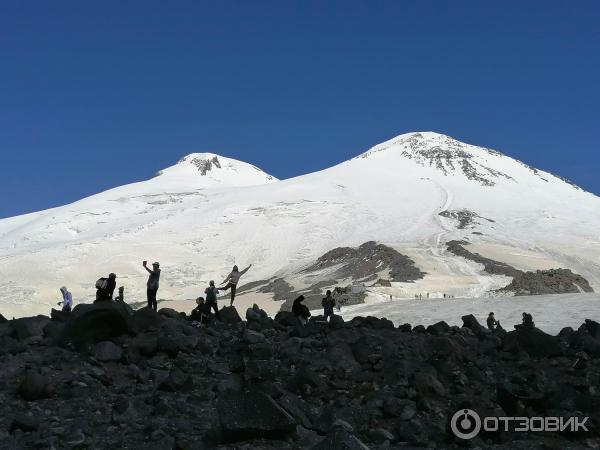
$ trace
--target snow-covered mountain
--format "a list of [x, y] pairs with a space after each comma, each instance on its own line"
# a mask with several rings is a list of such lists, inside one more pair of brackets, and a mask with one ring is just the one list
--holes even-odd
[[[253, 262], [253, 267], [242, 279], [244, 283], [283, 277], [297, 289], [328, 281], [328, 272], [305, 274], [301, 271], [334, 247], [356, 247], [368, 241], [383, 243], [410, 257], [425, 276], [412, 283], [393, 283], [380, 291], [397, 296], [410, 297], [417, 293], [477, 296], [509, 284], [506, 276], [485, 274], [483, 266], [448, 252], [445, 243], [452, 240], [468, 240], [470, 251], [524, 270], [566, 267], [584, 276], [595, 289], [600, 288], [600, 199], [561, 179], [492, 150], [470, 145], [437, 133], [425, 132], [400, 135], [330, 169], [280, 181], [251, 165], [213, 154], [199, 153], [189, 155], [149, 180], [119, 187], [58, 208], [0, 220], [0, 311], [11, 310], [16, 315], [45, 311], [57, 300], [59, 286], [66, 285], [72, 290], [76, 301], [91, 301], [95, 279], [115, 271], [129, 301], [144, 301], [146, 273], [141, 266], [141, 260], [159, 260], [163, 271], [159, 298], [181, 301], [199, 296], [210, 279], [221, 282], [234, 263], [243, 266]], [[279, 309], [269, 293], [254, 292], [245, 296], [247, 302], [260, 301], [267, 310]]]

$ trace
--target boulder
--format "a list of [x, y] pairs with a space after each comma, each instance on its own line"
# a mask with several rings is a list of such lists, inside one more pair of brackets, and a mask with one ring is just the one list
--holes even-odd
[[71, 316], [71, 311], [66, 311], [58, 310], [53, 308], [52, 310], [51, 308], [51, 320], [61, 322], [66, 322]]
[[168, 377], [163, 381], [159, 384], [158, 389], [163, 391], [172, 392], [176, 392], [186, 387], [191, 387], [191, 379], [189, 375], [174, 367], [169, 373]]
[[299, 322], [297, 317], [292, 312], [288, 311], [279, 311], [276, 315], [274, 319], [276, 323], [277, 323], [284, 326], [296, 326]]
[[227, 307], [228, 306], [219, 309], [220, 317], [221, 321], [228, 324], [236, 324], [242, 322], [242, 320], [237, 311], [235, 307], [231, 306]]
[[431, 334], [438, 335], [449, 333], [450, 327], [445, 321], [441, 321], [427, 327], [426, 331]]
[[0, 315], [0, 323], [5, 322], [8, 320], [1, 314]]
[[18, 391], [22, 398], [28, 401], [33, 401], [49, 397], [51, 394], [51, 388], [48, 382], [47, 378], [36, 372], [28, 371], [22, 380], [19, 386]]
[[125, 334], [133, 334], [132, 317], [122, 305], [111, 301], [107, 301], [94, 304], [80, 304], [75, 307], [71, 313], [71, 317], [67, 323], [61, 335], [61, 342], [72, 342], [77, 348], [83, 348], [93, 343], [107, 340]]
[[181, 313], [171, 308], [162, 308], [158, 310], [158, 314], [168, 318], [175, 319], [179, 318]]
[[132, 318], [133, 324], [132, 326], [136, 333], [140, 333], [152, 329], [158, 329], [163, 321], [163, 317], [158, 313], [151, 308], [145, 307], [135, 311]]
[[584, 324], [579, 328], [581, 329], [585, 329], [590, 336], [596, 339], [600, 340], [600, 323], [597, 322], [592, 320], [586, 319]]
[[12, 420], [9, 429], [11, 433], [17, 430], [20, 430], [24, 432], [29, 432], [36, 431], [39, 427], [39, 422], [34, 418], [30, 416], [23, 414], [17, 414]]
[[470, 329], [476, 336], [481, 336], [486, 334], [490, 331], [482, 326], [472, 314], [467, 315], [463, 316], [462, 315], [463, 327]]
[[441, 382], [432, 374], [428, 373], [418, 372], [413, 375], [413, 384], [415, 389], [420, 393], [426, 397], [435, 396], [442, 397], [446, 394], [446, 390]]
[[549, 335], [536, 328], [524, 327], [520, 327], [515, 330], [507, 333], [503, 339], [503, 347], [505, 351], [516, 353], [523, 351], [532, 357], [547, 357], [560, 355], [562, 353], [559, 338], [554, 336]]
[[369, 448], [353, 434], [352, 428], [344, 422], [339, 420], [334, 423], [332, 431], [328, 434], [326, 438], [312, 448], [311, 450], [369, 450]]
[[261, 380], [266, 381], [275, 379], [278, 375], [280, 371], [280, 363], [275, 360], [270, 360], [250, 359], [245, 362], [245, 377], [249, 380]]
[[258, 438], [275, 439], [285, 438], [295, 431], [296, 424], [293, 418], [270, 397], [258, 392], [248, 392], [242, 393], [228, 392], [223, 394], [217, 402], [217, 410], [222, 432], [222, 441], [227, 442], [236, 442]]
[[102, 362], [111, 362], [120, 361], [122, 357], [123, 353], [122, 348], [110, 341], [103, 341], [94, 345], [92, 352], [95, 359]]
[[24, 340], [31, 337], [38, 336], [43, 336], [44, 327], [49, 323], [50, 320], [47, 316], [39, 315], [34, 317], [27, 317], [16, 319], [11, 322], [12, 328], [14, 333], [19, 340]]

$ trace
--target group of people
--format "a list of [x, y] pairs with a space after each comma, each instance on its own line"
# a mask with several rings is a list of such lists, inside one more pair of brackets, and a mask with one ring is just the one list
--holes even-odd
[[[196, 313], [208, 314], [212, 308], [218, 318], [217, 298], [219, 291], [225, 291], [230, 290], [230, 307], [234, 302], [238, 284], [240, 277], [248, 271], [252, 265], [251, 263], [248, 267], [241, 271], [239, 270], [237, 265], [233, 266], [232, 270], [222, 283], [223, 287], [215, 287], [215, 283], [212, 279], [205, 291], [206, 299], [199, 297], [197, 303]], [[124, 287], [120, 286], [118, 290], [118, 295], [113, 298], [117, 283], [116, 282], [117, 277], [115, 273], [110, 273], [107, 277], [98, 279], [96, 283], [96, 298], [94, 303], [109, 301], [124, 301]], [[147, 266], [147, 261], [143, 261], [142, 265], [149, 275], [146, 285], [147, 287], [147, 305], [149, 309], [157, 310], [157, 295], [159, 286], [161, 271], [159, 262], [154, 262], [151, 269]], [[59, 288], [62, 295], [62, 301], [58, 302], [64, 312], [70, 312], [73, 306], [73, 300], [72, 295], [65, 286]]]
[[[535, 324], [531, 314], [523, 311], [522, 316], [522, 324], [516, 325], [515, 324], [515, 328], [535, 328]], [[501, 330], [502, 328], [499, 321], [495, 320], [494, 312], [490, 312], [487, 319], [487, 325], [488, 329], [493, 330]]]
[[220, 285], [226, 284], [222, 287], [216, 287], [214, 280], [210, 280], [209, 285], [204, 291], [205, 297], [197, 297], [196, 302], [197, 306], [191, 311], [190, 318], [195, 326], [200, 326], [210, 321], [211, 311], [213, 311], [216, 318], [220, 320], [220, 315], [217, 303], [217, 298], [220, 291], [225, 291], [230, 290], [230, 306], [233, 306], [237, 290], [237, 286], [241, 276], [247, 272], [251, 268], [252, 263], [241, 272], [236, 264], [230, 273]]
[[[303, 304], [305, 298], [302, 294], [294, 300], [292, 307], [292, 312], [298, 319], [301, 324], [306, 324], [311, 314], [307, 306]], [[323, 315], [326, 321], [331, 319], [334, 314], [334, 309], [336, 305], [336, 302], [332, 295], [331, 291], [327, 289], [326, 293], [326, 297], [322, 299], [321, 304], [323, 308]]]

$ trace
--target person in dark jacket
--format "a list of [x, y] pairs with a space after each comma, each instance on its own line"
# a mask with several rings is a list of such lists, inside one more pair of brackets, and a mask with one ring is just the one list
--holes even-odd
[[200, 325], [208, 323], [210, 316], [210, 308], [205, 301], [204, 297], [200, 297], [196, 299], [197, 306], [191, 311], [189, 320], [199, 323], [194, 325]]
[[327, 290], [326, 293], [326, 297], [322, 299], [322, 304], [324, 311], [323, 315], [324, 313], [325, 320], [326, 320], [332, 316], [333, 316], [334, 312], [334, 308], [336, 304], [335, 300], [332, 296], [331, 290]]
[[147, 297], [148, 307], [156, 311], [157, 309], [157, 293], [159, 286], [160, 273], [161, 273], [159, 262], [155, 262], [152, 264], [153, 268], [151, 271], [147, 266], [146, 261], [143, 261], [143, 266], [147, 271], [149, 273], [149, 277], [147, 283]]
[[306, 324], [308, 319], [311, 315], [309, 311], [307, 306], [302, 303], [305, 298], [303, 295], [301, 295], [295, 299], [292, 306], [292, 312], [299, 320], [302, 325]]
[[102, 301], [112, 301], [114, 291], [116, 287], [116, 273], [110, 273], [107, 279], [104, 279], [105, 281], [104, 287], [97, 288], [96, 296], [96, 300], [94, 303]]
[[207, 310], [210, 312], [211, 309], [213, 309], [216, 317], [220, 320], [220, 316], [218, 308], [217, 299], [219, 288], [216, 289], [214, 280], [210, 280], [209, 285], [205, 290], [206, 302]]
[[493, 312], [490, 312], [487, 319], [487, 325], [488, 329], [493, 330], [499, 325], [499, 322], [495, 319], [494, 314]]

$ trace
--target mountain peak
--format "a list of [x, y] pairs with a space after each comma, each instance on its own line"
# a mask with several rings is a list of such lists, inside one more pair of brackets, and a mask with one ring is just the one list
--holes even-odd
[[188, 178], [193, 181], [194, 185], [200, 184], [204, 187], [222, 187], [245, 186], [264, 184], [274, 182], [279, 180], [255, 166], [238, 160], [222, 156], [214, 153], [206, 152], [188, 154], [179, 160], [176, 164], [157, 173], [157, 177], [175, 178], [179, 179]]

